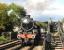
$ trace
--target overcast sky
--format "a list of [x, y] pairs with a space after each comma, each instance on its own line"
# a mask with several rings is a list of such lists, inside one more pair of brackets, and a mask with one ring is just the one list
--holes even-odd
[[26, 10], [28, 15], [29, 13], [31, 16], [32, 17], [36, 20], [42, 21], [46, 21], [49, 20], [49, 16], [50, 18], [51, 16], [52, 20], [57, 20], [63, 17], [64, 15], [64, 0], [0, 0], [0, 3], [4, 3], [9, 4], [14, 3], [24, 7]]

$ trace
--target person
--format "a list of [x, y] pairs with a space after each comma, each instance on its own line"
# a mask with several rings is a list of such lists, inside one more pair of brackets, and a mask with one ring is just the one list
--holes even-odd
[[45, 50], [51, 50], [51, 34], [49, 33], [46, 34], [45, 43]]

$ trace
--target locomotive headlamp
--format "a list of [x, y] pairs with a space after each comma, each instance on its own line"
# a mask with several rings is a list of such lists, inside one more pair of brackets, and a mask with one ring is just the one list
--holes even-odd
[[22, 22], [26, 24], [27, 24], [31, 21], [29, 20], [31, 19], [26, 18], [22, 19]]
[[24, 23], [29, 23], [28, 19], [24, 19], [23, 22]]

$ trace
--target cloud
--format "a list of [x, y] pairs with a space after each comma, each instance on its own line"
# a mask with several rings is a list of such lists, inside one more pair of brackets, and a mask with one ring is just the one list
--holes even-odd
[[[60, 3], [60, 0], [25, 0], [27, 1], [23, 2], [22, 3], [26, 10], [28, 14], [32, 15], [30, 16], [34, 18], [34, 20], [41, 21], [48, 21], [51, 16], [51, 19], [54, 21], [58, 21], [60, 18], [61, 20], [64, 15], [64, 4]], [[16, 2], [19, 4], [20, 6], [20, 2]]]
[[[53, 0], [55, 1], [51, 0], [39, 0], [35, 1], [37, 0], [33, 1], [35, 0], [29, 0], [31, 1], [28, 0], [26, 4], [27, 13], [33, 16], [33, 18], [36, 18], [36, 16], [43, 15], [41, 16], [46, 15], [51, 16], [49, 15], [53, 16], [57, 15], [56, 16], [58, 15], [59, 16], [64, 16], [64, 4], [59, 3], [58, 0]], [[39, 18], [38, 17], [38, 19], [39, 19]]]
[[[32, 17], [36, 19], [39, 19], [40, 15], [42, 17], [41, 19], [40, 17], [41, 21], [44, 15], [50, 16], [51, 16], [51, 17], [56, 15], [60, 16], [64, 16], [64, 5], [63, 0], [0, 0], [0, 2], [4, 3], [2, 2], [10, 4], [8, 3], [14, 3], [18, 5], [23, 6], [26, 10], [28, 15], [29, 13], [31, 16]], [[45, 17], [46, 17], [47, 16], [45, 16]]]
[[27, 0], [27, 2], [25, 6], [26, 10], [27, 8], [27, 13], [29, 14], [34, 11], [35, 11], [38, 12], [36, 11], [40, 12], [48, 8], [48, 7], [51, 3], [53, 0]]
[[56, 1], [56, 2], [53, 3], [55, 4], [52, 4], [48, 7], [49, 8], [42, 12], [42, 14], [46, 15], [44, 14], [49, 15], [59, 15], [64, 16], [64, 4], [61, 4]]

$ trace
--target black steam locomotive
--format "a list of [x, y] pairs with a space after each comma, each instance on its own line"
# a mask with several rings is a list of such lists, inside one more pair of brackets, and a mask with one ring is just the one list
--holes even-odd
[[18, 32], [17, 37], [21, 42], [22, 44], [26, 43], [27, 44], [31, 43], [34, 44], [38, 44], [38, 43], [41, 39], [41, 34], [40, 27], [36, 25], [32, 18], [29, 17], [31, 16], [27, 16], [21, 19], [21, 28]]

